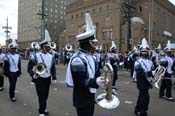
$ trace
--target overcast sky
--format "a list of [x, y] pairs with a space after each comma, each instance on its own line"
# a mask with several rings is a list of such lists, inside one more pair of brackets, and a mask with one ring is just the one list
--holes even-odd
[[[18, 4], [18, 0], [0, 0], [0, 44], [3, 44], [4, 46], [5, 42], [6, 36], [4, 32], [4, 29], [2, 29], [2, 26], [6, 26], [6, 21], [8, 15], [9, 25], [11, 27], [12, 27], [10, 35], [11, 38], [16, 39], [17, 39], [17, 18]], [[168, 0], [170, 1], [175, 4], [175, 0]]]

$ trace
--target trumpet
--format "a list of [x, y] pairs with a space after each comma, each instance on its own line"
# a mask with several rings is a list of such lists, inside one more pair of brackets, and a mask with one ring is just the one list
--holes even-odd
[[154, 76], [152, 80], [154, 86], [159, 89], [159, 83], [162, 78], [163, 80], [162, 76], [163, 77], [166, 71], [166, 68], [160, 65], [155, 69], [155, 73]]
[[35, 73], [33, 77], [35, 79], [37, 79], [39, 76], [40, 75], [45, 73], [47, 69], [45, 68], [47, 68], [45, 64], [43, 63], [38, 63], [35, 67], [34, 65], [33, 72]]
[[114, 109], [118, 107], [120, 103], [119, 98], [118, 100], [117, 96], [113, 95], [112, 92], [112, 87], [113, 73], [113, 69], [110, 63], [106, 63], [103, 68], [104, 72], [103, 74], [105, 82], [105, 93], [103, 93], [97, 96], [96, 100], [98, 105], [102, 107], [102, 108], [109, 109]]

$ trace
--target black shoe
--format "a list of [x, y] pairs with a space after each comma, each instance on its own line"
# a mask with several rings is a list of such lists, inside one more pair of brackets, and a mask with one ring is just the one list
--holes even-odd
[[10, 99], [12, 100], [10, 101], [15, 102], [16, 100], [16, 98], [14, 97]]
[[45, 110], [44, 114], [46, 115], [50, 115], [49, 114], [48, 110]]
[[136, 112], [135, 110], [134, 114], [138, 116], [140, 116], [140, 112]]
[[159, 98], [165, 99], [167, 97], [163, 96], [159, 96]]
[[147, 112], [143, 113], [140, 113], [139, 116], [148, 116]]
[[0, 87], [0, 91], [3, 91], [4, 87]]
[[174, 102], [174, 98], [170, 97], [165, 98], [170, 101]]

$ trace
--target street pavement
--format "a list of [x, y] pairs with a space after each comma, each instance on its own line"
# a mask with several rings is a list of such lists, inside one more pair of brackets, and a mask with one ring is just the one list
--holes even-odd
[[[7, 79], [5, 79], [5, 81], [4, 85], [5, 89], [4, 90], [0, 92], [0, 116], [38, 116], [38, 102], [35, 87], [34, 85], [31, 85], [31, 79], [27, 72], [27, 61], [23, 59], [22, 64], [22, 73], [21, 77], [19, 77], [16, 88], [16, 95], [17, 101], [15, 102], [11, 102], [9, 98], [8, 93], [9, 84]], [[138, 94], [138, 91], [135, 83], [133, 83], [129, 75], [129, 71], [119, 71], [119, 78], [117, 82], [117, 88], [118, 88], [117, 92], [117, 96], [120, 100], [120, 105], [116, 109], [110, 110], [104, 109], [100, 107], [97, 104], [95, 107], [95, 111], [94, 116], [134, 116], [134, 109], [136, 102]], [[50, 113], [50, 116], [76, 116], [76, 112], [75, 109], [72, 104], [72, 88], [67, 88], [64, 83], [65, 79], [66, 70], [66, 66], [60, 64], [56, 66], [57, 72], [57, 76], [58, 78], [57, 83], [52, 83], [50, 88], [50, 92], [47, 105]], [[175, 116], [175, 102], [173, 102], [165, 100], [158, 98], [158, 89], [154, 88], [149, 91], [150, 93], [150, 101], [149, 108], [148, 112], [149, 116]], [[99, 89], [96, 95], [98, 95], [104, 91], [100, 89]], [[172, 92], [174, 99], [175, 97], [175, 91], [173, 88]]]

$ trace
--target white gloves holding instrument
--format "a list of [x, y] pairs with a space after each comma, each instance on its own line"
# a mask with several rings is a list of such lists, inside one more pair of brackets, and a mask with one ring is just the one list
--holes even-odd
[[104, 88], [105, 86], [105, 81], [103, 77], [99, 76], [96, 80], [97, 85], [101, 88]]

